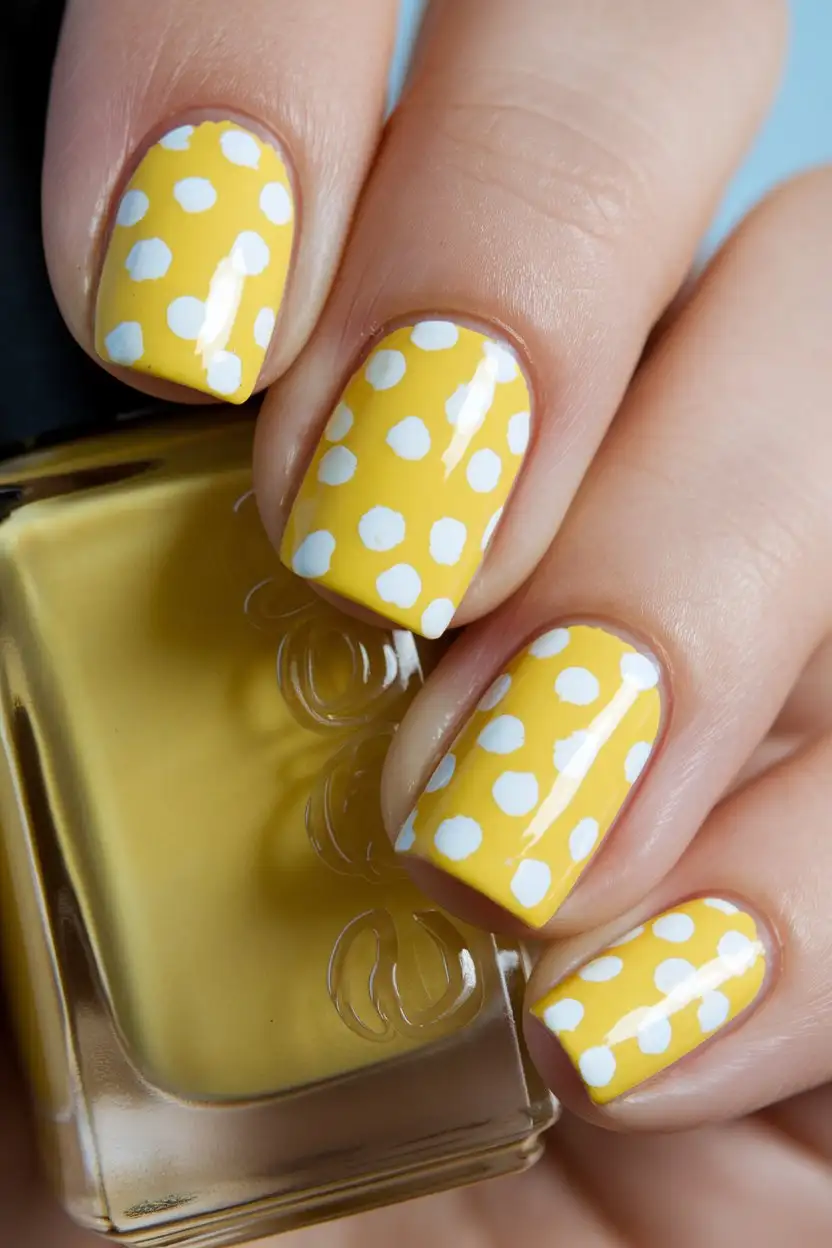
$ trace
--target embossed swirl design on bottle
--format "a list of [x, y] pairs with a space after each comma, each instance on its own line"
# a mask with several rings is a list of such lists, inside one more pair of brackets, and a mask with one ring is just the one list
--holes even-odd
[[[431, 648], [405, 630], [384, 631], [343, 615], [275, 561], [269, 568], [261, 552], [251, 554], [253, 582], [242, 607], [250, 625], [275, 637], [277, 689], [296, 719], [304, 728], [342, 738], [339, 747], [319, 773], [306, 802], [306, 827], [312, 849], [328, 870], [365, 881], [379, 888], [379, 904], [354, 915], [337, 936], [329, 961], [327, 991], [340, 1018], [349, 1029], [366, 1040], [381, 1042], [399, 1036], [423, 1042], [439, 1039], [474, 1020], [484, 1001], [483, 964], [476, 945], [487, 938], [477, 933], [464, 934], [450, 917], [421, 897], [406, 880], [384, 829], [379, 800], [380, 778], [387, 750], [406, 706], [424, 679], [423, 660]], [[385, 904], [391, 885], [412, 895], [412, 904], [393, 908]], [[236, 515], [256, 505], [251, 490], [234, 503]]]
[[[475, 952], [449, 917], [437, 909], [413, 910], [412, 919], [418, 930], [429, 938], [443, 966], [445, 989], [422, 1007], [409, 1003], [408, 984], [413, 984], [416, 974], [402, 974], [403, 943], [412, 941], [416, 932], [400, 933], [391, 912], [379, 907], [357, 916], [341, 933], [333, 950], [328, 975], [328, 992], [344, 1024], [368, 1040], [383, 1041], [398, 1035], [425, 1041], [439, 1038], [472, 1022], [482, 1007], [484, 996], [481, 969]], [[374, 946], [367, 975], [367, 955], [361, 952], [361, 943], [369, 934]]]
[[[377, 798], [384, 761], [394, 732], [393, 726], [384, 726], [352, 738], [330, 759], [309, 796], [306, 809], [306, 824], [310, 842], [321, 860], [334, 872], [375, 882], [406, 874], [383, 827]], [[368, 812], [377, 817], [368, 819]]]

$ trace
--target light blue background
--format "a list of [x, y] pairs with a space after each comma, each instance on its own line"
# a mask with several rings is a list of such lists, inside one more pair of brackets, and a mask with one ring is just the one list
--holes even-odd
[[[782, 87], [766, 124], [733, 182], [705, 241], [706, 250], [711, 249], [768, 189], [797, 171], [832, 160], [832, 0], [791, 0], [792, 18], [791, 43]], [[403, 0], [399, 42], [392, 75], [392, 91], [397, 95], [405, 70], [409, 50], [425, 0]]]

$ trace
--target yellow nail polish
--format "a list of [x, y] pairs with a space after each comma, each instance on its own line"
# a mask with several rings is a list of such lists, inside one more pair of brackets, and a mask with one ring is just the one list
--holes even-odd
[[496, 679], [434, 773], [416, 807], [398, 836], [397, 850], [422, 856], [537, 927], [550, 920], [598, 849], [646, 763], [659, 732], [662, 713], [659, 670], [655, 661], [613, 632], [597, 626], [580, 624], [549, 630], [526, 647]]
[[604, 1104], [624, 1094], [689, 1053], [744, 1011], [758, 996], [766, 975], [766, 951], [754, 919], [730, 901], [715, 897], [688, 901], [634, 929], [536, 1003], [532, 1012], [553, 1032], [579, 1073], [593, 1102]]
[[483, 557], [523, 459], [529, 437], [529, 388], [512, 350], [481, 332], [448, 321], [425, 320], [398, 328], [380, 341], [350, 380], [326, 428], [293, 507], [281, 548], [282, 561], [296, 572], [427, 637], [438, 637], [446, 630]]
[[209, 121], [173, 128], [148, 150], [126, 187], [117, 209], [99, 286], [96, 313], [96, 350], [102, 359], [241, 404], [254, 389], [279, 311], [291, 261], [294, 227], [293, 193], [286, 167], [274, 147], [236, 123]]

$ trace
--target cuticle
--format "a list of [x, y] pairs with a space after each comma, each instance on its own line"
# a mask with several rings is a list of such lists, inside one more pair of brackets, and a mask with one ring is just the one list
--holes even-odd
[[[529, 394], [531, 431], [529, 445], [523, 455], [523, 462], [529, 459], [536, 426], [535, 399], [536, 391], [532, 381], [533, 371], [527, 347], [521, 337], [496, 320], [491, 321], [466, 313], [433, 307], [428, 310], [422, 309], [407, 312], [370, 325], [360, 340], [358, 348], [351, 356], [352, 364], [344, 373], [338, 394], [342, 393], [353, 376], [358, 372], [375, 347], [387, 337], [399, 329], [413, 327], [424, 321], [436, 320], [449, 321], [462, 328], [466, 328], [496, 341], [501, 341], [507, 345], [515, 356]], [[517, 476], [522, 472], [522, 465]]]
[[[655, 644], [639, 631], [624, 625], [614, 618], [603, 613], [561, 615], [550, 617], [547, 621], [527, 631], [523, 639], [502, 660], [501, 670], [540, 636], [558, 627], [565, 628], [579, 626], [595, 627], [618, 637], [641, 653], [656, 661], [660, 673], [659, 686], [661, 717], [650, 759], [651, 766], [663, 747], [671, 726], [675, 703], [673, 693], [672, 668], [667, 651], [663, 644]], [[631, 792], [639, 787], [640, 776]]]

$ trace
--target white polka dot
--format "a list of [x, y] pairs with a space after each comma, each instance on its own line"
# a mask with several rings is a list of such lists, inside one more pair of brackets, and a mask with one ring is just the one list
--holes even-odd
[[720, 911], [723, 913], [731, 915], [739, 912], [739, 908], [735, 904], [720, 898], [705, 898], [703, 903], [707, 906]]
[[451, 425], [456, 426], [458, 422], [460, 414], [465, 404], [468, 395], [469, 387], [467, 384], [462, 384], [457, 387], [449, 398], [445, 401], [445, 409], [446, 417]]
[[597, 699], [600, 693], [600, 686], [597, 678], [587, 668], [577, 667], [571, 667], [563, 670], [558, 676], [555, 683], [555, 690], [561, 701], [571, 704], [582, 706], [589, 705]]
[[187, 177], [177, 182], [174, 186], [173, 194], [175, 199], [186, 212], [193, 213], [201, 213], [213, 207], [217, 199], [217, 193], [210, 180], [200, 177]]
[[357, 465], [357, 459], [354, 453], [344, 446], [339, 445], [331, 448], [325, 452], [318, 465], [317, 478], [319, 482], [332, 486], [340, 486], [351, 480], [355, 473]]
[[388, 507], [380, 505], [372, 508], [361, 517], [358, 523], [358, 532], [364, 547], [374, 551], [389, 551], [404, 541], [406, 530], [405, 520], [402, 514]]
[[508, 443], [511, 453], [518, 456], [524, 454], [528, 446], [530, 429], [530, 413], [526, 411], [517, 413], [510, 417], [508, 424]]
[[578, 730], [569, 737], [555, 742], [553, 757], [555, 769], [573, 779], [583, 779], [596, 757], [599, 749], [598, 740], [585, 730]]
[[587, 858], [592, 851], [598, 838], [600, 829], [597, 819], [586, 817], [579, 821], [570, 834], [568, 843], [570, 855], [574, 862], [580, 862]]
[[473, 819], [466, 816], [455, 816], [442, 821], [436, 831], [434, 838], [434, 843], [438, 851], [444, 856], [455, 862], [464, 860], [476, 851], [482, 842], [483, 834], [480, 825]]
[[564, 998], [546, 1008], [543, 1014], [543, 1020], [548, 1029], [554, 1033], [559, 1034], [573, 1031], [580, 1023], [584, 1016], [584, 1007], [580, 1002], [572, 998]]
[[709, 1033], [724, 1024], [728, 1017], [730, 1009], [730, 999], [720, 991], [710, 991], [705, 994], [697, 1011], [697, 1017], [702, 1033]]
[[223, 133], [220, 138], [220, 145], [224, 156], [235, 165], [253, 168], [257, 168], [259, 164], [261, 153], [260, 145], [252, 135], [240, 130], [230, 130]]
[[623, 968], [622, 958], [612, 955], [605, 955], [595, 959], [587, 964], [578, 971], [578, 977], [587, 982], [606, 982], [618, 976]]
[[432, 639], [440, 637], [449, 627], [456, 609], [455, 605], [449, 598], [434, 599], [425, 609], [421, 617], [421, 630], [425, 638]]
[[415, 842], [416, 837], [414, 825], [417, 813], [415, 809], [409, 816], [400, 829], [395, 841], [394, 846], [395, 852], [400, 853], [408, 852], [412, 847]]
[[494, 709], [505, 696], [511, 685], [511, 676], [505, 672], [495, 680], [479, 701], [477, 710], [485, 712]]
[[133, 281], [155, 280], [165, 277], [173, 258], [170, 249], [164, 241], [158, 238], [139, 241], [132, 247], [124, 264]]
[[479, 734], [478, 743], [486, 752], [502, 755], [510, 754], [523, 746], [525, 739], [525, 730], [522, 721], [515, 716], [503, 714], [497, 717], [486, 725]]
[[633, 745], [628, 752], [625, 761], [625, 777], [630, 784], [634, 783], [641, 773], [649, 758], [652, 748], [650, 743], [642, 741]]
[[269, 345], [274, 330], [276, 319], [274, 310], [268, 307], [262, 307], [255, 318], [254, 329], [254, 337], [256, 345], [265, 350]]
[[110, 360], [118, 364], [129, 366], [133, 364], [143, 356], [143, 336], [141, 326], [138, 322], [121, 322], [104, 338], [105, 346]]
[[190, 145], [190, 138], [194, 130], [194, 125], [184, 125], [174, 129], [169, 132], [159, 140], [159, 145], [165, 149], [179, 151], [188, 150]]
[[413, 607], [421, 592], [421, 581], [416, 569], [407, 564], [397, 564], [380, 574], [376, 581], [376, 589], [383, 602], [405, 609]]
[[452, 753], [448, 753], [443, 758], [438, 765], [426, 785], [426, 792], [432, 792], [440, 790], [446, 787], [452, 778], [456, 767], [456, 758]]
[[236, 238], [231, 251], [232, 263], [236, 271], [245, 276], [257, 276], [264, 272], [270, 261], [270, 253], [269, 248], [264, 239], [255, 231], [247, 230], [241, 232]]
[[516, 357], [508, 348], [501, 344], [486, 340], [484, 344], [484, 351], [487, 357], [496, 367], [496, 380], [501, 383], [508, 382], [514, 379], [518, 374], [518, 366]]
[[438, 320], [425, 320], [414, 326], [410, 338], [411, 342], [422, 350], [431, 351], [447, 349], [454, 346], [459, 338], [459, 329], [453, 322]]
[[407, 416], [389, 430], [385, 441], [399, 457], [408, 461], [418, 461], [422, 459], [428, 454], [431, 444], [430, 435], [426, 425], [418, 416]]
[[204, 325], [206, 311], [205, 302], [193, 296], [181, 296], [173, 300], [168, 306], [166, 314], [167, 324], [173, 333], [184, 340], [195, 341], [198, 337]]
[[373, 353], [368, 360], [365, 370], [365, 378], [374, 390], [387, 390], [398, 384], [406, 373], [406, 359], [401, 351], [389, 349], [381, 349]]
[[556, 628], [539, 636], [529, 647], [529, 654], [538, 658], [546, 658], [553, 657], [562, 652], [568, 644], [570, 639], [569, 630], [564, 628]]
[[265, 185], [261, 191], [259, 198], [259, 205], [261, 210], [270, 222], [275, 225], [284, 225], [291, 221], [293, 213], [291, 196], [284, 185], [278, 182], [270, 182]]
[[329, 570], [331, 559], [336, 544], [333, 535], [325, 530], [318, 530], [308, 535], [302, 542], [293, 557], [292, 566], [295, 573], [304, 578], [315, 578], [325, 575]]
[[443, 517], [432, 525], [430, 533], [430, 553], [436, 563], [446, 566], [454, 566], [461, 557], [467, 538], [467, 530], [465, 524], [458, 520], [450, 517]]
[[638, 1046], [642, 1053], [648, 1055], [654, 1055], [666, 1052], [672, 1040], [672, 1029], [669, 1020], [665, 1017], [654, 1017], [639, 1026], [636, 1037]]
[[640, 653], [626, 653], [620, 659], [620, 670], [623, 679], [633, 684], [641, 691], [645, 691], [656, 686], [659, 679], [659, 671], [655, 663], [646, 656]]
[[653, 981], [657, 989], [661, 992], [668, 995], [684, 984], [689, 983], [696, 975], [696, 969], [692, 963], [685, 959], [679, 958], [669, 958], [662, 961], [654, 972]]
[[208, 366], [206, 375], [208, 386], [217, 393], [223, 395], [229, 395], [235, 392], [240, 386], [242, 373], [242, 366], [240, 358], [234, 353], [226, 351], [219, 351], [212, 357]]
[[732, 975], [740, 975], [747, 971], [756, 961], [759, 950], [756, 943], [739, 931], [732, 930], [725, 933], [718, 942], [718, 953]]
[[506, 814], [513, 817], [524, 816], [537, 806], [539, 798], [538, 781], [533, 773], [506, 771], [499, 776], [492, 787], [492, 795], [498, 807]]
[[496, 487], [499, 481], [502, 469], [502, 463], [499, 456], [492, 450], [485, 448], [474, 452], [469, 461], [466, 470], [466, 479], [473, 490], [478, 493], [489, 493]]
[[340, 442], [350, 431], [354, 422], [354, 417], [352, 411], [345, 403], [341, 402], [337, 406], [330, 418], [325, 429], [325, 439], [331, 442]]
[[131, 227], [143, 219], [149, 207], [149, 199], [145, 192], [138, 189], [131, 189], [126, 192], [122, 199], [117, 212], [116, 221], [117, 225], [125, 227]]
[[485, 551], [489, 545], [494, 535], [497, 526], [502, 516], [503, 508], [499, 507], [493, 514], [486, 525], [481, 541], [481, 550]]
[[673, 943], [684, 943], [692, 937], [695, 931], [695, 925], [693, 920], [689, 915], [677, 912], [661, 916], [652, 923], [652, 931], [659, 939]]
[[607, 1087], [614, 1077], [616, 1070], [616, 1062], [612, 1051], [606, 1046], [595, 1046], [584, 1051], [579, 1057], [578, 1064], [580, 1073], [585, 1084], [591, 1088]]
[[610, 944], [610, 948], [616, 948], [629, 943], [634, 940], [644, 932], [644, 925], [638, 925], [630, 930], [617, 940]]
[[511, 880], [510, 887], [512, 894], [521, 905], [526, 908], [531, 908], [543, 901], [551, 886], [551, 869], [546, 863], [533, 859], [527, 859], [520, 863]]

